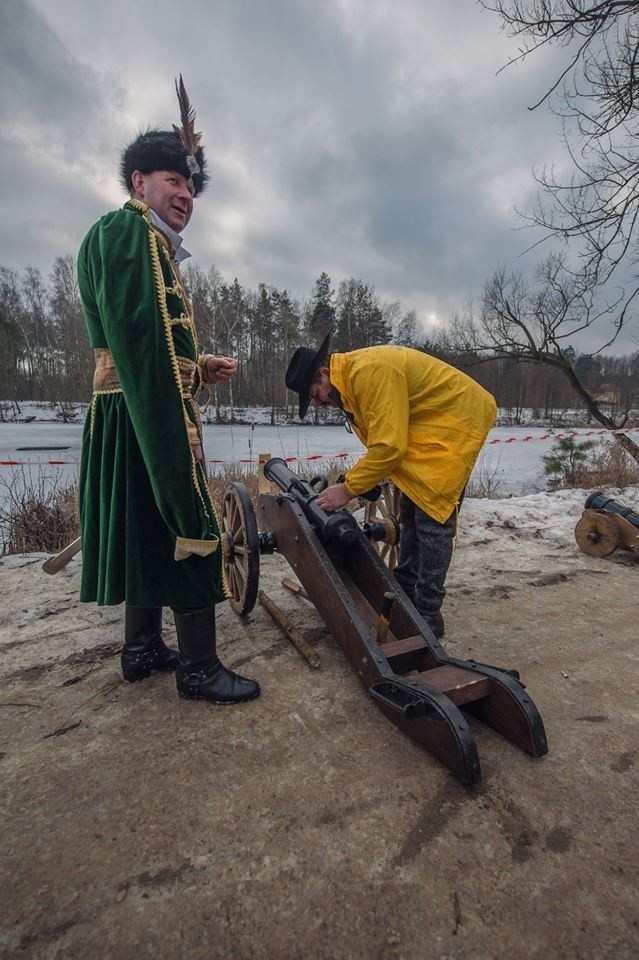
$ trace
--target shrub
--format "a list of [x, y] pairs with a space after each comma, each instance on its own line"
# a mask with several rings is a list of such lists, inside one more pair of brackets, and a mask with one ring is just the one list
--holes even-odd
[[39, 552], [56, 552], [79, 535], [79, 520], [77, 510], [77, 492], [75, 483], [64, 485], [44, 473], [43, 468], [39, 468], [36, 476], [29, 470], [14, 474], [10, 480], [0, 477], [0, 546], [0, 554]]
[[499, 490], [501, 485], [501, 481], [499, 477], [500, 469], [499, 461], [492, 463], [487, 460], [483, 460], [476, 466], [471, 478], [466, 486], [465, 496], [472, 498], [498, 499], [499, 495]]
[[607, 487], [622, 488], [639, 484], [639, 466], [633, 458], [613, 439], [602, 441], [593, 452], [590, 462], [582, 471], [580, 479], [580, 485], [587, 488], [602, 488]]
[[545, 473], [548, 478], [548, 487], [552, 490], [562, 487], [574, 488], [583, 485], [583, 475], [587, 467], [589, 458], [596, 444], [595, 440], [589, 440], [578, 442], [573, 438], [558, 438], [554, 443], [549, 453], [542, 457]]
[[79, 411], [76, 404], [63, 401], [59, 401], [51, 405], [56, 411], [56, 419], [64, 423], [73, 423], [77, 421], [79, 417]]
[[603, 488], [608, 487], [620, 488], [639, 484], [639, 466], [614, 438], [598, 441], [591, 440], [575, 443], [574, 438], [560, 438], [555, 442], [549, 454], [543, 458], [549, 489], [557, 489], [563, 487]]

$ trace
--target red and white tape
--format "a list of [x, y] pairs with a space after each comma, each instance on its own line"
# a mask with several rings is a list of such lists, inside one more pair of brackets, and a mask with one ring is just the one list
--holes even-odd
[[601, 436], [602, 435], [609, 434], [614, 436], [638, 431], [639, 427], [631, 427], [633, 428], [613, 429], [605, 429], [585, 431], [572, 431], [560, 433], [548, 433], [536, 436], [530, 435], [522, 437], [496, 438], [486, 441], [486, 445], [490, 445], [502, 443], [525, 442], [536, 440], [545, 440], [549, 439], [556, 440], [562, 438]]
[[[639, 431], [639, 427], [619, 429], [605, 429], [582, 431], [555, 432], [538, 435], [529, 435], [522, 437], [494, 438], [486, 441], [486, 445], [505, 444], [516, 442], [526, 442], [542, 440], [581, 437], [594, 437], [608, 434], [613, 436], [622, 434], [626, 434]], [[20, 460], [9, 459], [0, 461], [0, 466], [47, 466], [76, 465], [80, 462], [76, 459], [66, 460], [53, 459], [43, 460]], [[352, 452], [330, 453], [316, 454], [305, 457], [289, 456], [281, 457], [286, 462], [306, 462], [324, 460], [343, 459], [358, 456]], [[242, 458], [230, 460], [207, 458], [207, 462], [211, 464], [256, 464], [260, 462], [257, 458]]]
[[[80, 462], [76, 459], [66, 460], [15, 460], [11, 459], [9, 460], [0, 460], [0, 466], [32, 466], [76, 465]], [[352, 457], [355, 454], [346, 452], [341, 452], [332, 454], [317, 454], [306, 457], [287, 456], [280, 458], [287, 462], [303, 462], [321, 460], [328, 460]], [[231, 460], [212, 459], [206, 458], [206, 462], [214, 464], [256, 464], [260, 461], [256, 458], [239, 458]]]

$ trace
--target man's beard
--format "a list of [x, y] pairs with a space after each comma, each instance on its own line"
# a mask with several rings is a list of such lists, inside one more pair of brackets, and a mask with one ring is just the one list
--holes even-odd
[[349, 433], [353, 433], [351, 425], [354, 421], [354, 416], [350, 411], [346, 411], [339, 391], [331, 384], [328, 394], [330, 401], [342, 411], [344, 415], [344, 425]]
[[342, 400], [341, 395], [337, 389], [337, 388], [331, 385], [331, 386], [328, 392], [328, 396], [330, 401], [341, 409], [344, 409]]

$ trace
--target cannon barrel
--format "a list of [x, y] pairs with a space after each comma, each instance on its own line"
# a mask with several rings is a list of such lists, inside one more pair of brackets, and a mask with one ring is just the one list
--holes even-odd
[[588, 496], [585, 505], [586, 509], [606, 510], [606, 511], [618, 514], [626, 519], [636, 527], [639, 528], [639, 515], [630, 508], [625, 507], [613, 499], [605, 497], [603, 493], [596, 492]]
[[360, 535], [360, 529], [353, 515], [343, 508], [329, 514], [318, 506], [316, 501], [318, 493], [311, 484], [301, 478], [289, 468], [281, 458], [270, 458], [263, 467], [265, 477], [298, 502], [306, 517], [324, 540], [348, 547], [352, 546]]

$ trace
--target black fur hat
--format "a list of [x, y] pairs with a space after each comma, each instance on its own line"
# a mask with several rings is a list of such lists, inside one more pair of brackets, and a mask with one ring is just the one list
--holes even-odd
[[121, 158], [120, 172], [122, 183], [130, 194], [132, 187], [132, 174], [136, 169], [145, 174], [160, 170], [167, 170], [179, 173], [188, 180], [192, 180], [195, 197], [204, 190], [209, 179], [206, 169], [206, 163], [202, 147], [198, 146], [194, 155], [200, 172], [192, 173], [187, 163], [187, 152], [179, 135], [172, 131], [165, 131], [152, 129], [140, 134], [124, 151]]

